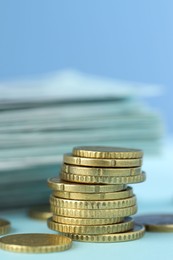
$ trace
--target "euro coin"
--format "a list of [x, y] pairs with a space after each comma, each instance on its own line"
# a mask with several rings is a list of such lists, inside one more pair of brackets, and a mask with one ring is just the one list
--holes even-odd
[[72, 240], [71, 239], [61, 235], [51, 234], [42, 234], [31, 233], [27, 234], [17, 234], [5, 236], [0, 238], [0, 248], [5, 250], [10, 251], [21, 253], [44, 253], [62, 251], [66, 250], [70, 248], [72, 244]]
[[107, 159], [89, 158], [79, 157], [73, 156], [70, 154], [64, 154], [64, 163], [74, 165], [84, 166], [101, 167], [138, 167], [142, 165], [142, 160], [141, 158], [133, 159]]
[[71, 217], [59, 216], [54, 214], [52, 217], [52, 220], [55, 222], [66, 224], [73, 225], [87, 225], [91, 226], [96, 225], [100, 225], [113, 224], [122, 222], [124, 218], [122, 217], [104, 218], [95, 218], [97, 219], [91, 218], [75, 218]]
[[50, 220], [49, 218], [47, 223], [49, 228], [55, 231], [64, 232], [64, 233], [83, 234], [101, 234], [118, 233], [128, 231], [132, 229], [134, 225], [132, 218], [128, 217], [129, 218], [125, 218], [123, 222], [115, 224], [102, 225], [88, 226], [84, 225], [86, 226], [78, 225], [80, 226], [74, 225], [65, 224], [54, 222], [51, 218]]
[[0, 219], [0, 235], [2, 235], [8, 233], [10, 230], [10, 222], [6, 220], [2, 219]]
[[66, 233], [63, 234], [69, 237], [73, 240], [84, 242], [101, 242], [105, 243], [122, 242], [134, 240], [140, 239], [144, 235], [145, 231], [145, 227], [143, 225], [139, 225], [135, 224], [133, 229], [129, 231], [122, 233], [107, 234], [95, 235], [74, 234]]
[[61, 208], [80, 209], [107, 209], [122, 208], [126, 208], [132, 206], [136, 204], [136, 197], [135, 195], [130, 198], [123, 199], [119, 200], [99, 201], [89, 201], [75, 200], [71, 200], [67, 199], [57, 198], [51, 195], [50, 198], [50, 204]]
[[137, 149], [125, 148], [116, 147], [98, 146], [79, 146], [73, 148], [73, 155], [75, 156], [91, 158], [110, 158], [125, 159], [130, 158], [128, 159], [135, 158], [140, 158], [144, 155], [143, 154], [142, 150]]
[[135, 218], [135, 222], [144, 225], [147, 231], [160, 232], [173, 232], [173, 214], [153, 214], [149, 215], [145, 215], [137, 216]]
[[135, 205], [130, 207], [115, 209], [101, 209], [103, 210], [96, 209], [98, 210], [92, 209], [88, 210], [84, 209], [78, 209], [62, 208], [55, 206], [51, 204], [51, 209], [53, 213], [57, 215], [69, 217], [84, 218], [107, 218], [120, 217], [124, 217], [132, 215], [136, 213], [137, 211], [137, 206]]
[[111, 176], [97, 176], [79, 175], [62, 172], [61, 173], [61, 178], [64, 180], [71, 182], [87, 183], [91, 183], [96, 184], [96, 183], [101, 184], [128, 184], [139, 183], [145, 181], [146, 177], [145, 171], [140, 174], [132, 176], [113, 177]]
[[122, 191], [115, 192], [109, 193], [111, 192], [103, 193], [93, 193], [95, 194], [87, 193], [78, 193], [62, 191], [53, 191], [53, 195], [56, 197], [68, 199], [79, 200], [85, 200], [89, 201], [96, 200], [115, 200], [128, 198], [133, 196], [133, 190], [131, 187], [127, 187], [126, 189]]
[[76, 166], [64, 164], [63, 163], [62, 170], [64, 172], [79, 175], [99, 176], [116, 176], [114, 177], [123, 176], [131, 176], [139, 174], [141, 174], [141, 167], [127, 168], [106, 168], [88, 167]]
[[50, 210], [50, 206], [46, 205], [39, 205], [41, 206], [34, 207], [29, 210], [28, 215], [32, 218], [40, 220], [46, 220], [51, 217], [52, 217], [52, 212]]
[[58, 191], [76, 192], [83, 193], [97, 193], [114, 192], [123, 190], [127, 187], [126, 186], [125, 184], [115, 185], [111, 185], [87, 184], [76, 184], [66, 181], [60, 180], [59, 178], [55, 177], [48, 179], [48, 186], [52, 189]]

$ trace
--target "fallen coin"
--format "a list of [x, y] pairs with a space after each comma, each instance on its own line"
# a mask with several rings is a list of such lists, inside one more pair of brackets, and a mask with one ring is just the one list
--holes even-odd
[[0, 235], [2, 235], [8, 233], [10, 229], [10, 222], [6, 220], [2, 219], [0, 219]]
[[4, 250], [21, 253], [45, 253], [62, 251], [66, 250], [70, 248], [72, 244], [72, 240], [71, 239], [61, 235], [53, 234], [48, 234], [30, 233], [28, 234], [17, 234], [5, 236], [0, 238], [0, 248]]
[[52, 212], [50, 210], [50, 206], [46, 205], [39, 205], [41, 206], [34, 207], [29, 210], [28, 215], [32, 218], [40, 220], [46, 220], [51, 217], [52, 217]]
[[145, 215], [137, 216], [134, 217], [134, 221], [138, 224], [143, 224], [145, 227], [147, 231], [160, 232], [173, 232], [173, 214], [153, 214], [149, 215]]

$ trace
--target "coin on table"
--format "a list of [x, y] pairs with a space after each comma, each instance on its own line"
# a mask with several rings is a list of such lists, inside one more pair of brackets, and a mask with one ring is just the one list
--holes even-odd
[[101, 168], [93, 167], [75, 166], [67, 164], [63, 164], [62, 169], [63, 172], [79, 175], [104, 176], [116, 176], [114, 177], [121, 176], [130, 176], [137, 175], [141, 173], [141, 167], [125, 168]]
[[101, 242], [105, 243], [105, 242], [109, 243], [116, 242], [122, 242], [134, 240], [140, 239], [144, 235], [145, 231], [145, 227], [143, 225], [139, 225], [135, 224], [133, 229], [130, 231], [125, 232], [121, 233], [108, 234], [94, 235], [75, 234], [65, 233], [63, 234], [69, 237], [73, 240], [84, 242]]
[[64, 233], [83, 234], [101, 234], [118, 233], [128, 231], [132, 229], [133, 229], [134, 223], [132, 218], [128, 217], [126, 218], [125, 218], [123, 222], [115, 224], [99, 225], [92, 226], [88, 225], [89, 226], [83, 225], [74, 225], [58, 223], [53, 221], [52, 218], [50, 220], [49, 218], [47, 223], [49, 228], [55, 231], [64, 232]]
[[80, 225], [87, 225], [91, 226], [100, 225], [113, 224], [122, 222], [125, 219], [122, 217], [104, 218], [86, 218], [79, 218], [67, 217], [63, 216], [53, 215], [52, 219], [53, 219], [54, 222], [63, 223], [61, 224]]
[[78, 209], [62, 208], [55, 206], [51, 204], [51, 209], [53, 213], [57, 215], [69, 217], [84, 218], [105, 218], [122, 217], [131, 216], [137, 212], [137, 206], [135, 205], [130, 207], [115, 209], [101, 209], [103, 210], [96, 209], [92, 209], [88, 210], [84, 209]]
[[137, 216], [134, 218], [135, 222], [141, 224], [145, 225], [145, 227], [147, 231], [160, 232], [173, 232], [173, 214], [152, 214], [148, 215], [145, 215]]
[[68, 238], [65, 236], [54, 234], [42, 234], [30, 233], [28, 234], [17, 234], [5, 236], [0, 238], [0, 248], [9, 251], [24, 253], [44, 253], [62, 251], [66, 250], [70, 248], [72, 244], [72, 239]]
[[79, 146], [73, 148], [73, 155], [75, 156], [91, 158], [115, 158], [119, 159], [134, 158], [140, 158], [144, 155], [143, 154], [142, 150], [137, 149], [125, 148], [116, 147], [98, 146]]
[[115, 200], [128, 198], [133, 196], [133, 191], [132, 187], [127, 187], [125, 190], [116, 192], [98, 193], [93, 193], [95, 194], [89, 193], [78, 193], [62, 191], [53, 191], [53, 195], [56, 197], [70, 199], [85, 200], [89, 201], [98, 200]]
[[125, 184], [120, 184], [116, 185], [116, 184], [109, 185], [89, 184], [80, 184], [74, 183], [76, 184], [66, 181], [59, 179], [61, 178], [54, 177], [49, 179], [48, 180], [48, 186], [52, 189], [58, 191], [76, 192], [83, 193], [91, 193], [114, 192], [123, 190], [127, 187], [126, 186]]
[[64, 154], [64, 163], [74, 165], [84, 166], [101, 167], [138, 167], [142, 165], [142, 160], [141, 158], [133, 159], [107, 159], [89, 158], [73, 156], [72, 154]]
[[0, 235], [2, 235], [8, 233], [10, 230], [10, 222], [4, 219], [0, 219]]
[[109, 176], [93, 176], [83, 175], [79, 175], [63, 172], [61, 172], [61, 178], [66, 181], [73, 182], [86, 183], [90, 183], [97, 184], [95, 183], [102, 184], [128, 184], [139, 183], [145, 181], [146, 177], [145, 171], [140, 174], [131, 176], [123, 176], [119, 177]]
[[129, 198], [116, 200], [100, 201], [92, 201], [74, 200], [66, 199], [54, 197], [52, 194], [50, 197], [50, 204], [61, 208], [78, 209], [107, 209], [124, 208], [136, 205], [136, 197], [135, 195]]
[[34, 207], [29, 210], [28, 215], [32, 218], [40, 220], [46, 220], [51, 217], [52, 217], [52, 212], [50, 210], [50, 205], [41, 205]]

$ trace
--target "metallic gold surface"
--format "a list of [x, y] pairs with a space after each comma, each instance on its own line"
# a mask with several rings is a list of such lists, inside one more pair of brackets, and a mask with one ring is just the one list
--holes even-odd
[[32, 218], [40, 220], [46, 220], [51, 217], [52, 217], [52, 212], [50, 210], [50, 206], [46, 205], [39, 205], [41, 206], [34, 207], [29, 210], [28, 215]]
[[119, 200], [100, 201], [89, 201], [75, 200], [71, 200], [67, 199], [57, 198], [51, 195], [50, 198], [50, 204], [61, 208], [78, 209], [97, 209], [95, 210], [104, 209], [105, 209], [124, 208], [132, 206], [136, 204], [136, 196], [134, 195], [133, 197]]
[[62, 208], [55, 206], [51, 204], [51, 209], [53, 213], [57, 215], [69, 217], [84, 218], [107, 218], [120, 217], [124, 217], [132, 215], [136, 213], [137, 211], [137, 207], [136, 205], [129, 207], [117, 209], [108, 209], [98, 210], [92, 209], [88, 210], [82, 209], [76, 209]]
[[132, 218], [128, 217], [124, 219], [123, 223], [104, 225], [86, 226], [78, 225], [80, 226], [75, 225], [71, 225], [54, 222], [52, 219], [52, 218], [47, 220], [49, 221], [47, 223], [49, 228], [55, 231], [64, 232], [64, 233], [83, 234], [101, 234], [118, 233], [128, 231], [132, 229], [134, 225]]
[[0, 235], [2, 235], [8, 233], [10, 230], [10, 226], [11, 226], [9, 221], [8, 221], [4, 219], [0, 219]]
[[145, 171], [140, 174], [131, 176], [113, 177], [111, 176], [93, 176], [77, 175], [69, 173], [61, 172], [61, 178], [64, 180], [73, 182], [86, 183], [90, 183], [97, 184], [95, 183], [104, 184], [128, 184], [137, 183], [145, 181], [146, 177]]
[[133, 190], [131, 187], [127, 187], [127, 189], [123, 191], [114, 192], [110, 193], [109, 192], [105, 193], [93, 193], [95, 194], [87, 193], [77, 193], [62, 191], [53, 191], [53, 195], [56, 197], [70, 199], [85, 200], [89, 201], [96, 200], [108, 200], [119, 199], [123, 199], [134, 196], [133, 195]]
[[62, 216], [54, 215], [53, 216], [52, 218], [54, 222], [63, 223], [61, 224], [76, 225], [89, 225], [87, 226], [100, 225], [113, 224], [122, 222], [124, 218], [123, 217], [105, 218], [87, 218], [75, 218]]
[[124, 184], [115, 185], [115, 184], [110, 185], [88, 184], [84, 184], [72, 183], [67, 181], [59, 180], [61, 179], [57, 177], [53, 177], [48, 179], [48, 186], [52, 189], [58, 191], [78, 192], [81, 193], [97, 193], [114, 192], [124, 190], [127, 186]]
[[5, 250], [10, 251], [21, 253], [44, 253], [62, 251], [69, 249], [71, 247], [72, 241], [71, 239], [61, 235], [49, 234], [34, 234], [30, 233], [28, 234], [17, 234], [5, 236], [0, 238], [0, 248]]
[[79, 146], [73, 148], [73, 155], [75, 156], [91, 158], [115, 158], [119, 159], [134, 158], [139, 158], [143, 156], [143, 154], [142, 150], [127, 148], [114, 147], [98, 146]]
[[131, 176], [139, 174], [141, 174], [141, 167], [127, 168], [102, 168], [92, 167], [76, 166], [65, 164], [63, 164], [62, 167], [62, 171], [68, 173], [70, 173], [78, 175], [78, 174], [81, 175], [98, 176], [116, 176], [114, 177], [123, 176]]
[[73, 156], [70, 154], [64, 154], [64, 163], [74, 165], [84, 166], [101, 167], [138, 167], [142, 165], [142, 160], [141, 158], [135, 159], [102, 159], [78, 157]]
[[102, 242], [104, 243], [109, 242], [107, 243], [116, 242], [122, 242], [134, 240], [139, 239], [143, 236], [145, 232], [145, 228], [144, 226], [135, 224], [133, 230], [127, 232], [121, 233], [110, 234], [94, 235], [84, 235], [78, 234], [62, 233], [65, 235], [69, 237], [73, 240], [84, 242]]

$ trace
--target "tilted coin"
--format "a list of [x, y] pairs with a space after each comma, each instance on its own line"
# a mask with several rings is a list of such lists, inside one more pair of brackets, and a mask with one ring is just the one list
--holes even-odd
[[113, 224], [122, 222], [124, 218], [122, 217], [104, 218], [86, 218], [79, 218], [67, 217], [63, 216], [53, 215], [52, 219], [53, 219], [54, 222], [63, 223], [61, 224], [78, 225], [87, 225], [91, 226], [96, 225], [100, 225]]
[[61, 208], [78, 209], [107, 209], [122, 208], [126, 208], [132, 206], [136, 204], [136, 197], [135, 195], [129, 198], [117, 200], [101, 201], [92, 201], [74, 200], [59, 198], [57, 198], [52, 195], [50, 197], [50, 204]]
[[131, 176], [139, 174], [141, 174], [141, 167], [127, 168], [104, 168], [92, 167], [76, 166], [65, 164], [63, 164], [62, 169], [63, 172], [70, 173], [78, 175], [83, 175], [100, 176]]
[[72, 156], [71, 154], [64, 154], [64, 163], [74, 165], [84, 166], [101, 167], [137, 167], [142, 165], [142, 160], [141, 158], [133, 159], [106, 159], [88, 158]]
[[143, 154], [142, 150], [137, 149], [125, 148], [116, 147], [98, 146], [79, 146], [73, 148], [73, 155], [76, 156], [91, 158], [115, 158], [119, 159], [134, 158], [140, 158], [144, 155]]
[[62, 251], [66, 250], [70, 248], [72, 244], [72, 240], [71, 239], [61, 235], [53, 234], [42, 234], [30, 233], [28, 234], [17, 234], [5, 236], [0, 238], [0, 248], [9, 251], [24, 253], [44, 253]]
[[39, 206], [31, 208], [28, 213], [28, 215], [32, 218], [40, 220], [46, 220], [51, 217], [52, 217], [52, 212], [50, 210], [50, 206], [46, 205], [39, 205]]
[[115, 209], [101, 209], [103, 210], [96, 209], [98, 210], [92, 209], [88, 210], [84, 209], [76, 209], [62, 208], [55, 206], [51, 204], [51, 209], [53, 213], [57, 215], [69, 217], [84, 218], [107, 218], [120, 217], [124, 217], [132, 215], [136, 213], [137, 211], [137, 206], [135, 205], [130, 207]]
[[0, 219], [0, 235], [2, 235], [8, 233], [10, 230], [10, 222], [4, 219]]
[[127, 189], [122, 191], [115, 192], [109, 193], [110, 192], [104, 193], [93, 193], [95, 194], [89, 193], [78, 193], [62, 191], [53, 191], [53, 195], [56, 197], [70, 199], [85, 200], [89, 201], [90, 200], [108, 200], [119, 199], [123, 199], [128, 198], [133, 196], [133, 190], [131, 187], [127, 187]]
[[87, 183], [91, 183], [96, 184], [94, 183], [103, 184], [128, 184], [137, 183], [145, 181], [146, 177], [145, 171], [140, 174], [131, 176], [113, 177], [111, 176], [94, 176], [78, 175], [69, 173], [61, 172], [61, 178], [64, 180], [72, 182]]
[[48, 186], [52, 189], [58, 191], [78, 192], [81, 193], [91, 193], [114, 192], [123, 190], [127, 187], [126, 186], [125, 184], [114, 185], [116, 184], [109, 185], [89, 184], [76, 184], [66, 181], [60, 180], [60, 178], [54, 177], [48, 179]]
[[120, 233], [109, 234], [95, 235], [74, 234], [66, 233], [62, 233], [65, 235], [69, 237], [73, 240], [84, 242], [105, 242], [103, 243], [109, 242], [107, 243], [116, 242], [122, 242], [134, 240], [140, 239], [144, 235], [145, 231], [145, 227], [143, 225], [139, 225], [135, 224], [133, 229], [131, 231]]
[[137, 216], [135, 218], [135, 222], [139, 224], [143, 224], [145, 227], [147, 231], [160, 232], [173, 232], [173, 214], [153, 214], [149, 215], [145, 215]]
[[49, 228], [55, 231], [64, 232], [64, 233], [83, 234], [101, 234], [118, 233], [128, 231], [132, 229], [134, 225], [132, 218], [128, 217], [126, 218], [125, 218], [123, 222], [115, 224], [101, 225], [90, 226], [74, 225], [65, 224], [54, 222], [51, 217], [51, 219], [48, 219], [47, 223]]

